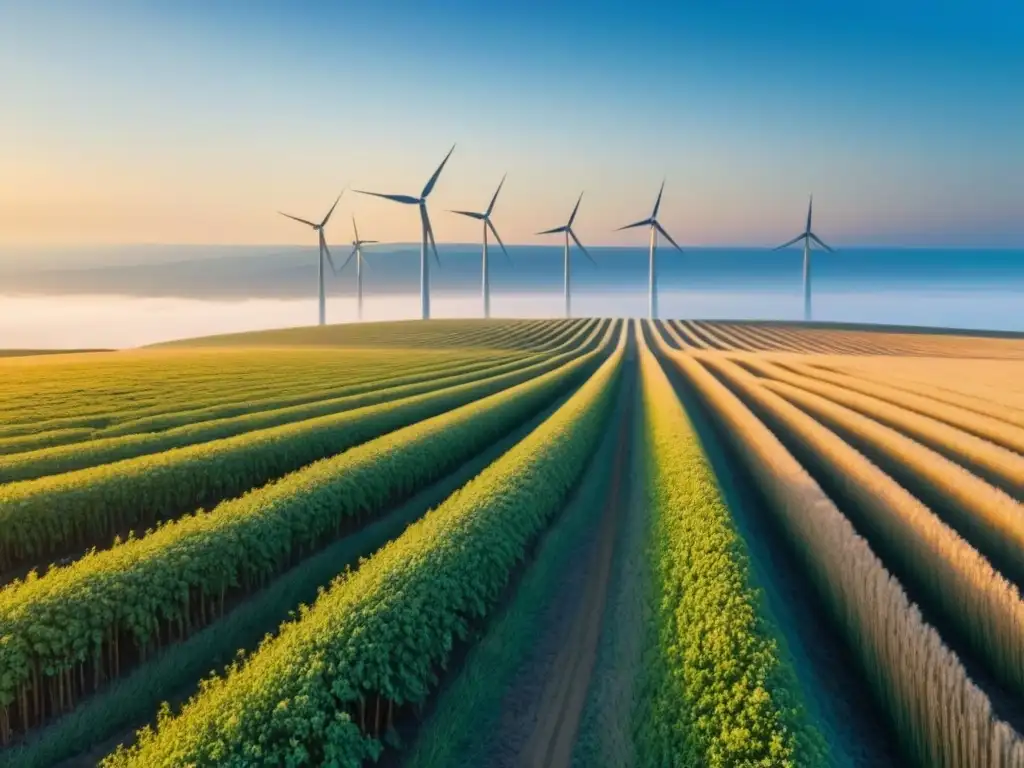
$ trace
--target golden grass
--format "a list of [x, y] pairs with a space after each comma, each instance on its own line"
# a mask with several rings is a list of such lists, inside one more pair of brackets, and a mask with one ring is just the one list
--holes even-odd
[[[1010, 403], [993, 402], [991, 397], [976, 393], [972, 394], [970, 388], [961, 387], [959, 391], [949, 387], [938, 386], [933, 383], [934, 377], [928, 375], [927, 370], [924, 366], [919, 380], [898, 377], [890, 372], [886, 374], [865, 371], [851, 365], [839, 366], [815, 366], [829, 369], [833, 372], [847, 375], [923, 395], [935, 400], [1011, 423], [1024, 429], [1024, 404], [1016, 406]], [[1024, 366], [1013, 372], [1024, 377]]]
[[940, 421], [891, 404], [883, 400], [835, 385], [798, 375], [787, 369], [763, 360], [745, 357], [741, 362], [745, 367], [766, 378], [791, 384], [845, 406], [903, 433], [956, 461], [967, 469], [983, 477], [997, 478], [1002, 487], [1010, 488], [1019, 498], [1024, 498], [1024, 457], [1014, 452], [965, 432]]
[[727, 360], [706, 361], [762, 410], [776, 432], [785, 431], [813, 453], [825, 472], [838, 480], [859, 511], [865, 525], [885, 540], [888, 551], [895, 552], [914, 579], [971, 640], [973, 646], [1005, 682], [1024, 693], [1024, 606], [1016, 588], [998, 573], [983, 556], [888, 475], [823, 425], [835, 424], [866, 438], [892, 461], [900, 461], [944, 493], [956, 504], [959, 525], [986, 542], [986, 551], [998, 551], [1003, 562], [1024, 563], [1024, 517], [1019, 504], [948, 460], [879, 424], [820, 397], [781, 382], [763, 382]]
[[937, 401], [929, 397], [905, 391], [889, 385], [863, 380], [853, 376], [828, 371], [813, 365], [786, 361], [782, 363], [785, 367], [798, 374], [841, 386], [860, 393], [876, 397], [890, 403], [941, 421], [1024, 455], [1024, 430], [1006, 422], [948, 403]]
[[[859, 656], [866, 679], [883, 702], [899, 736], [917, 764], [928, 766], [1024, 766], [1024, 743], [1013, 729], [993, 715], [988, 697], [973, 684], [956, 655], [945, 646], [937, 632], [924, 622], [919, 612], [868, 545], [769, 429], [692, 355], [668, 348], [655, 328], [653, 335], [658, 349], [678, 366], [725, 426], [740, 455], [751, 470], [826, 601], [849, 644]], [[701, 355], [701, 359], [710, 361], [715, 355]]]
[[864, 377], [888, 379], [905, 386], [925, 385], [931, 389], [960, 394], [971, 399], [986, 402], [994, 401], [1024, 411], [1024, 363], [1019, 361], [999, 360], [975, 360], [966, 365], [962, 360], [943, 358], [894, 358], [884, 360], [853, 360], [837, 361], [834, 366], [843, 372]]

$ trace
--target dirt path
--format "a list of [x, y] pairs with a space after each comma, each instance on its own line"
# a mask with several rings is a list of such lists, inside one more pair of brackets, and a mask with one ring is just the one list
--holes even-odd
[[612, 565], [619, 511], [624, 507], [629, 461], [628, 453], [635, 377], [635, 358], [631, 353], [625, 362], [626, 366], [623, 396], [627, 403], [619, 424], [616, 449], [611, 481], [600, 523], [598, 535], [587, 569], [584, 592], [572, 623], [552, 666], [553, 671], [542, 691], [533, 727], [518, 758], [519, 766], [561, 768], [570, 766], [572, 753], [596, 657]]

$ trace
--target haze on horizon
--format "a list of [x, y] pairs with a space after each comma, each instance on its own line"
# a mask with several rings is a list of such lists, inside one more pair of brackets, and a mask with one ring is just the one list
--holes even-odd
[[[223, 4], [134, 2], [15, 2], [0, 5], [0, 77], [5, 81], [0, 143], [0, 246], [97, 245], [125, 243], [307, 243], [308, 233], [274, 213], [278, 209], [319, 220], [343, 185], [414, 195], [453, 142], [459, 143], [430, 202], [438, 242], [476, 242], [477, 225], [444, 210], [483, 207], [502, 173], [510, 174], [495, 216], [506, 243], [546, 243], [534, 233], [566, 217], [580, 190], [587, 190], [577, 223], [587, 245], [639, 245], [637, 233], [611, 230], [647, 215], [662, 177], [667, 177], [662, 223], [685, 245], [774, 245], [802, 224], [808, 191], [815, 194], [815, 226], [830, 243], [994, 247], [1024, 245], [1024, 7], [1007, 1], [789, 3], [786, 7], [746, 1], [689, 6], [567, 3], [484, 7], [460, 0], [436, 4], [384, 2], [347, 7], [328, 2]], [[418, 217], [385, 202], [347, 193], [328, 231], [329, 243], [349, 242], [353, 212], [365, 237], [394, 242], [418, 241]]]

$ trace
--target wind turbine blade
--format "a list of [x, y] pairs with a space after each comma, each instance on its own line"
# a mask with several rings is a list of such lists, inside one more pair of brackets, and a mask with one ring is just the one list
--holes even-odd
[[353, 215], [352, 219], [354, 236], [354, 243], [360, 242], [359, 237], [358, 230], [355, 217]]
[[330, 209], [320, 225], [321, 228], [325, 227], [332, 215], [345, 189], [343, 189]]
[[353, 190], [359, 193], [377, 197], [405, 204], [419, 204], [421, 199], [406, 195], [385, 194], [360, 190]]
[[421, 205], [420, 208], [422, 222], [435, 258], [436, 263], [440, 266], [440, 262], [437, 250], [436, 243], [427, 211], [425, 205]]
[[342, 272], [356, 254], [358, 250], [354, 247], [352, 251], [349, 255], [345, 261], [342, 266], [337, 272]]
[[810, 233], [811, 231], [812, 214], [813, 198], [813, 194], [809, 198], [809, 203], [807, 217], [805, 233]]
[[333, 261], [332, 255], [326, 242], [326, 240], [322, 240], [322, 244], [328, 260], [333, 272], [337, 274], [338, 272]]
[[362, 245], [379, 243], [380, 241], [369, 239], [371, 240], [362, 240], [358, 241], [360, 246]]
[[279, 211], [278, 212], [279, 214], [286, 217], [296, 221], [302, 223], [315, 229], [317, 226], [316, 224], [307, 220]]
[[789, 241], [773, 249], [775, 251], [777, 251], [788, 247], [802, 240], [806, 237], [806, 234], [801, 234]]
[[828, 252], [835, 252], [833, 248], [832, 248], [826, 244], [819, 238], [813, 233], [809, 233], [809, 237]]
[[676, 242], [668, 233], [659, 223], [655, 221], [654, 226], [660, 234], [666, 238], [678, 251], [683, 252], [683, 250]]
[[480, 220], [484, 220], [487, 216], [484, 214], [473, 212], [457, 210], [451, 210], [449, 212], [461, 215], [475, 219]]
[[504, 244], [499, 235], [493, 223], [490, 219], [486, 219], [486, 225], [490, 230], [496, 239], [500, 246], [506, 258], [511, 262], [511, 259]]
[[557, 228], [551, 229], [536, 233], [536, 234], [540, 235], [561, 233], [568, 230], [568, 226], [562, 226]]
[[658, 194], [651, 218], [652, 220], [656, 218], [658, 214], [665, 184], [665, 180], [663, 180], [661, 187]]
[[430, 193], [434, 187], [444, 167], [455, 148], [454, 143], [451, 149], [437, 169], [428, 181], [421, 194], [421, 198], [425, 199]]
[[574, 232], [570, 229], [568, 229], [569, 234], [577, 246], [596, 267], [597, 263], [589, 253], [580, 241]]
[[567, 228], [571, 227], [577, 214], [582, 198], [583, 194], [581, 191], [581, 194], [566, 226]]
[[499, 194], [501, 190], [507, 174], [504, 174], [499, 184], [486, 210], [486, 215], [489, 216], [492, 211]]
[[632, 228], [654, 224], [653, 219], [646, 219], [619, 228], [614, 231], [620, 231]]

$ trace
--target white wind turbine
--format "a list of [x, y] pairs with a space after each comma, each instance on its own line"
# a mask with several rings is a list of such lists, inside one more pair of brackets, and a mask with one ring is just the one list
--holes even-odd
[[654, 319], [658, 316], [657, 301], [657, 284], [655, 260], [658, 232], [662, 235], [678, 250], [682, 252], [681, 248], [672, 238], [657, 220], [665, 182], [663, 181], [656, 200], [651, 216], [644, 220], [621, 227], [616, 231], [645, 226], [650, 226], [649, 271], [649, 318]]
[[488, 259], [488, 228], [492, 232], [506, 257], [509, 258], [508, 253], [490, 217], [505, 179], [504, 175], [485, 212], [482, 213], [456, 210], [451, 212], [481, 221], [483, 232], [482, 269], [482, 290], [484, 318], [490, 318], [489, 264]]
[[342, 272], [354, 256], [356, 259], [356, 283], [358, 320], [362, 322], [363, 310], [362, 270], [364, 262], [364, 258], [362, 252], [362, 246], [366, 244], [371, 244], [379, 242], [375, 240], [366, 240], [360, 239], [356, 223], [355, 216], [352, 220], [353, 225], [354, 237], [352, 243], [353, 249], [346, 260], [338, 271]]
[[798, 236], [774, 249], [776, 251], [790, 246], [804, 240], [803, 264], [804, 321], [809, 321], [811, 317], [811, 249], [812, 241], [828, 252], [834, 252], [834, 249], [827, 245], [816, 235], [811, 230], [812, 217], [813, 195], [809, 199], [809, 203], [805, 231]]
[[319, 297], [319, 325], [325, 325], [325, 309], [324, 260], [325, 254], [333, 271], [334, 264], [324, 236], [324, 229], [332, 215], [344, 190], [341, 192], [324, 219], [319, 224], [279, 211], [279, 214], [308, 226], [318, 233], [319, 250], [318, 273]]
[[421, 273], [421, 288], [420, 293], [421, 299], [422, 319], [429, 319], [430, 315], [429, 298], [429, 280], [428, 241], [439, 267], [440, 265], [436, 244], [426, 206], [427, 198], [433, 189], [443, 169], [454, 149], [454, 145], [424, 187], [419, 197], [403, 195], [386, 194], [356, 190], [361, 193], [378, 197], [404, 204], [417, 205], [420, 212], [422, 232], [420, 267]]
[[567, 318], [571, 317], [570, 281], [571, 276], [570, 265], [570, 237], [592, 263], [597, 264], [572, 230], [572, 225], [577, 214], [583, 194], [582, 192], [566, 225], [537, 233], [540, 235], [549, 234], [564, 233], [564, 286], [565, 314]]

